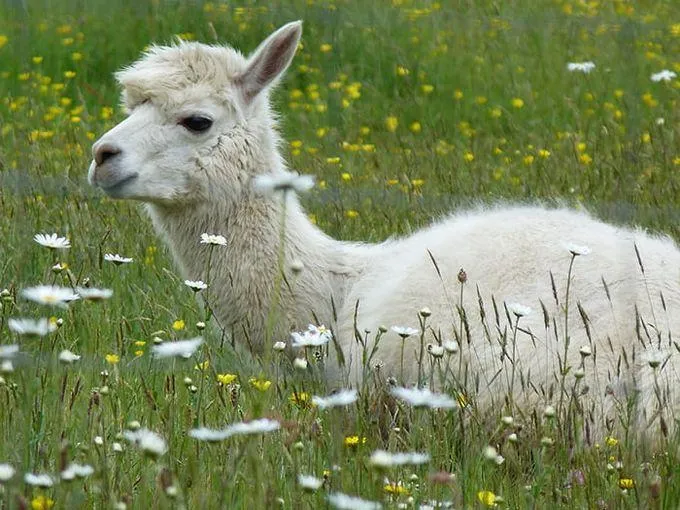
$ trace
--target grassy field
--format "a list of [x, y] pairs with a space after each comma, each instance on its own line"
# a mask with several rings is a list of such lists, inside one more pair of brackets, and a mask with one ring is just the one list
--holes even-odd
[[[0, 464], [11, 464], [17, 473], [7, 481], [8, 468], [0, 465], [0, 508], [325, 508], [329, 493], [342, 492], [380, 503], [387, 508], [455, 508], [677, 508], [680, 497], [680, 466], [675, 440], [651, 448], [630, 437], [597, 438], [597, 445], [576, 445], [560, 432], [557, 421], [536, 415], [502, 422], [500, 414], [485, 421], [496, 425], [475, 427], [458, 412], [414, 410], [402, 407], [392, 416], [376, 394], [362, 391], [356, 405], [322, 411], [310, 398], [327, 392], [318, 376], [293, 370], [283, 357], [270, 368], [220, 343], [220, 334], [197, 326], [205, 314], [183, 282], [138, 204], [109, 201], [85, 182], [92, 141], [123, 118], [112, 72], [135, 59], [149, 42], [167, 43], [178, 37], [233, 45], [247, 53], [275, 28], [293, 19], [305, 20], [302, 46], [275, 96], [289, 167], [317, 176], [318, 187], [302, 199], [315, 223], [333, 237], [375, 241], [410, 232], [457, 207], [496, 201], [559, 202], [586, 208], [610, 222], [639, 225], [680, 237], [680, 79], [653, 81], [650, 76], [665, 69], [680, 74], [680, 4], [672, 0], [612, 1], [541, 0], [436, 2], [401, 0], [368, 2], [315, 0], [240, 4], [213, 2], [67, 0], [59, 2], [2, 0], [0, 7], [0, 253], [0, 346], [20, 343], [22, 354], [0, 370]], [[87, 279], [92, 286], [113, 289], [113, 297], [104, 303], [82, 302], [65, 309], [40, 307], [20, 298], [20, 289], [38, 284], [80, 285]], [[206, 444], [186, 436], [195, 426], [228, 424], [263, 417], [280, 421], [279, 431]], [[155, 339], [184, 339], [203, 334], [207, 341], [191, 360], [161, 361], [149, 355]], [[380, 470], [368, 460], [375, 450], [428, 452], [430, 462]], [[7, 327], [11, 317], [50, 317], [58, 330], [40, 338], [20, 338]], [[168, 450], [160, 456], [146, 455], [123, 437], [141, 425], [166, 439]], [[49, 250], [32, 241], [37, 232], [58, 233], [70, 239], [68, 250]], [[94, 472], [71, 481], [58, 479], [69, 462], [92, 466]], [[55, 484], [42, 488], [23, 481], [25, 473], [50, 474]], [[304, 473], [324, 481], [318, 490], [304, 489], [297, 480]], [[105, 252], [134, 258], [131, 264], [116, 265], [104, 260]], [[591, 73], [567, 70], [568, 62], [595, 62]], [[66, 348], [82, 357], [72, 364], [59, 363], [58, 354]]]

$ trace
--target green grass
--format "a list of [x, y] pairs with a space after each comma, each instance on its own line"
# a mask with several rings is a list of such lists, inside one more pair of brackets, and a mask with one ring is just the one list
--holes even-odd
[[[651, 448], [623, 436], [594, 447], [573, 445], [553, 421], [530, 415], [515, 418], [523, 426], [517, 446], [506, 439], [517, 426], [501, 427], [498, 415], [486, 416], [480, 426], [456, 413], [398, 410], [377, 392], [365, 392], [349, 410], [322, 411], [290, 400], [292, 393], [326, 394], [320, 378], [293, 372], [285, 360], [276, 371], [225, 345], [217, 332], [206, 330], [207, 344], [192, 361], [158, 362], [148, 354], [152, 340], [194, 337], [204, 312], [181, 280], [138, 205], [109, 201], [86, 184], [91, 142], [122, 119], [112, 72], [135, 59], [149, 42], [168, 43], [179, 34], [206, 42], [230, 43], [248, 53], [274, 28], [294, 19], [305, 19], [303, 45], [275, 96], [290, 167], [318, 176], [319, 187], [303, 200], [319, 226], [334, 237], [374, 241], [409, 232], [455, 208], [479, 202], [512, 201], [559, 202], [586, 207], [607, 221], [638, 225], [680, 236], [677, 201], [680, 185], [680, 80], [653, 84], [649, 75], [665, 68], [680, 73], [680, 6], [672, 0], [633, 2], [519, 1], [515, 2], [313, 1], [274, 2], [268, 7], [197, 2], [5, 1], [0, 6], [0, 288], [6, 289], [0, 313], [0, 344], [20, 343], [24, 354], [0, 383], [0, 461], [14, 464], [19, 474], [0, 489], [0, 508], [41, 507], [41, 494], [54, 501], [55, 508], [106, 508], [123, 501], [131, 508], [273, 508], [281, 497], [285, 508], [323, 508], [327, 491], [341, 491], [395, 506], [409, 497], [385, 492], [384, 476], [366, 462], [373, 449], [429, 451], [433, 459], [426, 467], [394, 469], [389, 480], [402, 481], [417, 505], [431, 499], [453, 501], [458, 509], [484, 506], [477, 493], [486, 489], [502, 497], [499, 508], [675, 508], [680, 495], [677, 452], [672, 442]], [[46, 311], [18, 297], [19, 289], [39, 283], [69, 284], [85, 280], [115, 292], [106, 304], [76, 303], [70, 309]], [[208, 447], [187, 437], [186, 431], [200, 423], [215, 426], [262, 416], [283, 420], [283, 431], [252, 439], [233, 439]], [[96, 473], [84, 481], [64, 482], [44, 491], [24, 485], [23, 472], [60, 473], [66, 458], [94, 466]], [[157, 461], [145, 457], [119, 437], [131, 419], [163, 435], [170, 450]], [[60, 330], [41, 340], [17, 339], [6, 327], [8, 317], [49, 315], [64, 319]], [[71, 249], [53, 253], [31, 241], [36, 232], [57, 232], [70, 238]], [[320, 476], [330, 471], [323, 489], [309, 495], [295, 484], [298, 472]], [[566, 63], [590, 60], [598, 65], [591, 74], [567, 73]], [[117, 267], [101, 260], [107, 251], [134, 257], [134, 264]], [[497, 446], [506, 460], [500, 467], [485, 460], [482, 451], [489, 443]], [[83, 356], [74, 366], [60, 366], [55, 358], [65, 348]], [[238, 385], [220, 386], [214, 380], [221, 373], [238, 373]], [[253, 376], [273, 381], [268, 391], [258, 391], [249, 381]], [[344, 445], [345, 436], [367, 438], [354, 447]], [[633, 479], [634, 487], [622, 491], [620, 479]], [[69, 268], [57, 274], [50, 268], [59, 261]], [[113, 453], [114, 441], [125, 445], [124, 453]], [[106, 354], [118, 354], [118, 364], [106, 362]], [[552, 446], [541, 445], [542, 437], [555, 438]], [[172, 329], [176, 320], [184, 320], [184, 329]], [[209, 368], [194, 368], [208, 359]]]

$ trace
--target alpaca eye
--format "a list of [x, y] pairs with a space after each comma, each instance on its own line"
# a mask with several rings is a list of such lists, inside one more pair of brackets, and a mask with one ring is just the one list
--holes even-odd
[[191, 131], [198, 133], [203, 132], [209, 129], [213, 125], [213, 120], [207, 117], [199, 116], [190, 116], [180, 120], [179, 124]]

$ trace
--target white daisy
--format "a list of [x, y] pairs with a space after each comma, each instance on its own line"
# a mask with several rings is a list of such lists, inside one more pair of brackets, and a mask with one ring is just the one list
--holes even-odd
[[117, 265], [126, 264], [133, 262], [133, 258], [125, 257], [118, 254], [112, 254], [108, 253], [104, 255], [104, 261], [111, 262]]
[[292, 346], [297, 348], [302, 347], [318, 347], [327, 344], [332, 338], [332, 332], [323, 325], [317, 327], [311, 324], [310, 324], [305, 332], [295, 332], [291, 333], [292, 341], [293, 339]]
[[342, 510], [377, 510], [383, 507], [378, 502], [368, 501], [354, 496], [350, 496], [345, 494], [336, 492], [336, 493], [329, 494], [328, 499], [329, 504], [335, 508]]
[[46, 474], [42, 474], [26, 473], [24, 477], [25, 484], [46, 488], [51, 487], [54, 483], [54, 481], [50, 475]]
[[327, 397], [313, 396], [312, 399], [313, 404], [322, 409], [349, 405], [357, 401], [357, 390], [341, 390]]
[[186, 280], [185, 279], [184, 284], [193, 290], [194, 292], [198, 292], [207, 288], [207, 284], [200, 280], [193, 281], [191, 280]]
[[404, 453], [392, 453], [382, 450], [375, 450], [372, 454], [369, 460], [369, 463], [377, 467], [386, 468], [397, 466], [410, 465], [417, 465], [424, 464], [430, 461], [431, 458], [429, 454], [416, 452]]
[[280, 422], [264, 418], [247, 422], [241, 422], [230, 425], [222, 429], [211, 429], [203, 427], [196, 429], [189, 430], [189, 436], [195, 439], [210, 442], [221, 441], [235, 435], [243, 435], [260, 434], [274, 431], [280, 429]]
[[670, 356], [670, 352], [667, 351], [654, 349], [651, 348], [646, 350], [642, 354], [641, 359], [649, 365], [650, 367], [655, 369], [661, 365]]
[[6, 463], [0, 463], [0, 483], [9, 481], [13, 477], [16, 472], [15, 468], [11, 465]]
[[203, 427], [198, 428], [190, 430], [188, 433], [189, 437], [193, 438], [200, 441], [213, 442], [217, 442], [222, 441], [228, 438], [229, 436], [225, 429], [214, 429]]
[[19, 344], [11, 344], [9, 345], [0, 345], [0, 359], [9, 359], [14, 358], [19, 351]]
[[34, 235], [34, 241], [43, 246], [53, 249], [66, 249], [71, 247], [70, 242], [66, 237], [59, 237], [56, 233], [50, 234], [43, 234], [42, 233]]
[[62, 307], [66, 307], [69, 302], [79, 299], [78, 294], [74, 293], [71, 289], [63, 287], [48, 285], [39, 286], [27, 288], [22, 290], [22, 296], [27, 299], [36, 302], [40, 304], [56, 306]]
[[566, 250], [570, 252], [574, 256], [584, 256], [589, 255], [591, 251], [589, 247], [584, 245], [579, 245], [572, 243], [564, 243], [563, 245]]
[[302, 489], [310, 491], [315, 491], [319, 489], [323, 484], [323, 479], [318, 478], [311, 475], [298, 474], [297, 480], [298, 484]]
[[275, 351], [279, 351], [280, 352], [285, 350], [286, 348], [286, 343], [281, 341], [278, 341], [274, 343], [273, 348]]
[[432, 409], [440, 408], [443, 409], [450, 409], [458, 406], [456, 401], [448, 395], [434, 393], [427, 388], [423, 389], [414, 388], [396, 387], [391, 390], [392, 395], [399, 399], [403, 400], [414, 407], [428, 407]]
[[69, 350], [62, 350], [58, 356], [58, 360], [62, 363], [67, 364], [71, 364], [81, 359], [81, 356], [74, 353]]
[[200, 243], [203, 244], [226, 246], [227, 242], [226, 238], [222, 235], [203, 233], [201, 235], [201, 239]]
[[268, 174], [255, 177], [253, 184], [253, 189], [260, 194], [269, 194], [277, 192], [284, 192], [288, 191], [305, 192], [310, 190], [314, 185], [314, 180], [313, 176], [307, 175], [301, 175], [291, 172], [283, 172], [276, 175]]
[[431, 344], [431, 343], [427, 345], [427, 352], [434, 358], [439, 358], [443, 357], [445, 350], [444, 346], [436, 344]]
[[444, 349], [450, 354], [454, 354], [458, 352], [459, 350], [459, 345], [457, 341], [453, 340], [450, 340], [443, 343], [443, 345]]
[[676, 78], [677, 74], [673, 71], [665, 69], [657, 73], [651, 74], [650, 79], [654, 82], [658, 82], [663, 81], [667, 82], [672, 80]]
[[81, 478], [86, 478], [94, 473], [94, 468], [89, 465], [83, 465], [75, 463], [70, 463], [66, 469], [62, 471], [60, 475], [63, 480], [68, 481], [75, 479], [76, 477]]
[[82, 287], [77, 287], [76, 290], [77, 294], [84, 300], [96, 301], [100, 301], [108, 299], [113, 295], [113, 290], [109, 289], [88, 288]]
[[171, 342], [165, 342], [152, 346], [152, 352], [156, 358], [181, 357], [187, 359], [191, 357], [203, 342], [202, 336], [191, 339]]
[[242, 422], [233, 424], [224, 429], [228, 432], [229, 436], [234, 435], [245, 435], [266, 433], [275, 431], [280, 429], [280, 424], [278, 421], [264, 418], [246, 422]]
[[308, 362], [306, 359], [302, 358], [296, 357], [293, 362], [293, 366], [295, 369], [302, 370], [306, 370], [308, 367]]
[[11, 331], [19, 335], [32, 336], [44, 336], [49, 333], [53, 332], [57, 329], [57, 325], [45, 318], [42, 318], [37, 320], [25, 318], [11, 318], [8, 322], [8, 326]]
[[591, 60], [586, 62], [578, 62], [568, 63], [567, 66], [568, 71], [573, 72], [578, 71], [587, 74], [591, 72], [596, 66]]
[[518, 317], [522, 317], [530, 314], [533, 310], [529, 307], [516, 302], [514, 303], [510, 303], [506, 304], [508, 311]]
[[123, 432], [123, 437], [127, 440], [134, 444], [144, 452], [154, 457], [159, 457], [166, 453], [168, 449], [166, 441], [158, 434], [145, 428], [140, 428], [139, 430], [133, 431], [127, 430]]
[[410, 336], [417, 335], [419, 332], [419, 330], [410, 327], [392, 326], [391, 330], [400, 336], [404, 339], [408, 338]]

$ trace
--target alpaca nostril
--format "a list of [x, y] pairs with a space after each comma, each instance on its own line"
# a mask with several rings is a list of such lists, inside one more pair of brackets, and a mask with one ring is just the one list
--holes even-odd
[[121, 149], [111, 144], [105, 143], [94, 148], [94, 158], [97, 165], [101, 165], [106, 161], [123, 151]]

